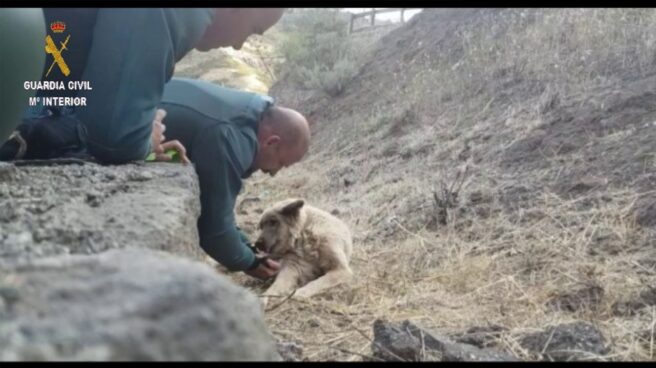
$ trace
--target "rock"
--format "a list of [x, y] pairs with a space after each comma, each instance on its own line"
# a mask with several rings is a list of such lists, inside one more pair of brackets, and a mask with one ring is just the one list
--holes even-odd
[[629, 301], [621, 301], [613, 303], [611, 307], [612, 314], [616, 316], [633, 316], [641, 309], [646, 306], [638, 300], [631, 300]]
[[[608, 178], [599, 178], [591, 176], [582, 176], [584, 177], [570, 178], [566, 178], [560, 185], [558, 189], [562, 192], [567, 193], [573, 195], [579, 195], [590, 191], [594, 189], [607, 187], [608, 183]], [[564, 145], [561, 149], [566, 147]]]
[[281, 357], [283, 361], [292, 361], [296, 362], [298, 361], [302, 361], [303, 348], [301, 344], [296, 342], [277, 342], [277, 350]]
[[373, 323], [374, 340], [372, 344], [372, 351], [374, 357], [387, 361], [419, 361], [421, 356], [421, 341], [400, 328], [378, 319]]
[[610, 350], [605, 344], [605, 338], [597, 328], [585, 322], [576, 322], [572, 323], [549, 327], [544, 331], [535, 333], [521, 338], [520, 345], [530, 351], [542, 356], [542, 360], [561, 361], [593, 360], [598, 356], [607, 354]]
[[0, 182], [5, 182], [11, 180], [14, 176], [16, 172], [16, 169], [14, 165], [9, 163], [4, 162], [0, 162]]
[[596, 310], [601, 302], [604, 295], [604, 289], [596, 285], [592, 285], [580, 289], [570, 293], [563, 293], [552, 298], [547, 302], [547, 306], [556, 310], [562, 310], [570, 312], [574, 312], [583, 309]]
[[8, 261], [0, 259], [0, 273], [3, 277], [3, 300], [8, 295], [14, 305], [3, 312], [0, 333], [0, 361], [17, 361], [34, 360], [47, 361], [70, 360], [116, 361], [133, 360], [179, 361], [238, 360], [280, 360], [273, 337], [267, 331], [257, 297], [214, 272], [209, 266], [162, 252], [135, 248], [109, 250], [100, 254], [51, 257], [39, 260]]
[[133, 172], [128, 175], [128, 180], [141, 182], [142, 181], [147, 181], [151, 180], [155, 177], [152, 172], [143, 170], [145, 171], [137, 171]]
[[642, 291], [638, 297], [632, 300], [627, 301], [623, 301], [617, 302], [612, 305], [612, 311], [614, 315], [621, 316], [630, 316], [635, 315], [637, 311], [646, 307], [656, 305], [656, 288], [650, 287]]
[[320, 323], [318, 319], [312, 318], [307, 321], [309, 327], [314, 328], [319, 327], [320, 325]]
[[97, 192], [90, 192], [86, 194], [86, 203], [91, 207], [97, 207], [101, 204], [103, 195]]
[[456, 342], [472, 345], [481, 348], [485, 348], [489, 347], [493, 344], [493, 340], [500, 336], [501, 332], [505, 331], [504, 327], [496, 325], [490, 325], [492, 326], [477, 327], [473, 327], [469, 329], [463, 334], [458, 335], [454, 337]]
[[453, 361], [517, 361], [518, 359], [506, 353], [489, 349], [482, 349], [472, 345], [454, 342], [447, 337], [417, 326], [406, 320], [398, 327], [378, 319], [374, 323], [374, 342], [372, 346], [373, 356], [386, 361], [409, 361], [430, 360]]
[[447, 337], [431, 331], [425, 328], [421, 328], [405, 320], [403, 324], [408, 331], [416, 337], [423, 337], [425, 346], [428, 348], [441, 351], [443, 361], [518, 361], [519, 359], [507, 353], [491, 349], [484, 348], [482, 349], [472, 345], [454, 342]]
[[649, 227], [656, 226], [656, 198], [651, 197], [640, 199], [635, 205], [633, 211], [632, 211], [635, 217], [635, 220], [637, 224], [643, 227]]
[[10, 304], [15, 302], [19, 300], [20, 299], [20, 295], [19, 290], [13, 287], [4, 286], [0, 286], [0, 298], [4, 299], [5, 303], [6, 304]]
[[20, 231], [22, 232], [8, 233], [3, 242], [1, 237], [0, 240], [0, 244], [5, 243], [0, 249], [0, 257], [17, 257], [25, 254], [30, 252], [33, 248], [33, 237], [31, 233], [27, 231]]
[[648, 349], [651, 348], [652, 344], [656, 343], [656, 330], [649, 328], [651, 329], [646, 329], [641, 331], [637, 334], [639, 339], [639, 340], [643, 346], [647, 347]]
[[643, 302], [646, 306], [651, 306], [656, 305], [656, 288], [654, 287], [648, 287], [648, 288], [644, 290], [640, 293], [640, 297]]
[[[118, 247], [138, 246], [167, 251], [199, 260], [206, 255], [198, 244], [197, 219], [200, 214], [199, 190], [196, 174], [193, 167], [167, 163], [152, 163], [142, 166], [133, 165], [105, 166], [87, 163], [83, 165], [47, 166], [18, 166], [14, 169], [18, 174], [11, 183], [11, 197], [0, 196], [0, 258], [25, 258], [66, 254], [83, 254], [99, 252]], [[145, 170], [153, 178], [146, 181], [134, 182], [127, 178], [146, 174], [139, 174], [139, 170]], [[115, 179], [106, 180], [109, 175]]]
[[481, 191], [475, 191], [469, 194], [469, 205], [474, 206], [485, 203], [490, 203], [493, 201], [493, 197], [487, 193], [485, 193]]

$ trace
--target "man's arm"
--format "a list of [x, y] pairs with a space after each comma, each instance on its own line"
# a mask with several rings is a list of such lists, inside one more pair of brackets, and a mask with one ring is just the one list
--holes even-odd
[[234, 217], [234, 208], [236, 199], [242, 186], [241, 179], [242, 174], [245, 169], [245, 162], [251, 161], [254, 154], [252, 142], [248, 142], [247, 138], [242, 135], [231, 130], [223, 130], [218, 126], [211, 126], [198, 134], [192, 146], [194, 161], [199, 178], [201, 194], [201, 215], [198, 224], [201, 246], [209, 255], [231, 271], [249, 270], [257, 265], [257, 260], [246, 239], [236, 227]]
[[249, 270], [257, 267], [258, 263], [254, 253], [242, 239], [239, 231], [235, 227], [227, 230], [222, 234], [208, 238], [201, 237], [201, 247], [213, 258], [231, 271], [240, 271]]
[[241, 228], [237, 227], [236, 228], [239, 233], [240, 239], [242, 242], [251, 248], [252, 248], [252, 244], [250, 240], [247, 235], [243, 232]]

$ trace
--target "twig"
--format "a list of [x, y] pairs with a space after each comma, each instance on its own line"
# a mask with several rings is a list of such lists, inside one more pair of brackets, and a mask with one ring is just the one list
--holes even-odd
[[422, 348], [421, 346], [421, 360], [424, 361], [426, 360], [425, 341], [424, 332], [420, 328], [419, 332], [420, 332]]
[[411, 235], [417, 238], [434, 247], [437, 247], [437, 245], [433, 243], [432, 243], [423, 237], [417, 234], [412, 232], [402, 225], [398, 220], [394, 219], [392, 221], [403, 231], [410, 235]]
[[650, 344], [650, 359], [654, 359], [654, 341], [656, 322], [656, 308], [652, 308], [652, 321], [653, 321], [651, 325]]
[[[277, 308], [283, 304], [292, 297], [295, 293], [297, 289], [294, 289], [290, 294], [281, 301], [270, 308], [265, 310], [267, 311], [265, 312], [269, 312]], [[267, 295], [262, 295], [265, 296]]]

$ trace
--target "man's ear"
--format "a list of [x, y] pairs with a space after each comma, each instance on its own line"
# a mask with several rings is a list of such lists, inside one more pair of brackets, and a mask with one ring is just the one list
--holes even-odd
[[281, 214], [285, 216], [291, 217], [296, 216], [298, 215], [299, 211], [304, 204], [304, 200], [302, 199], [298, 199], [283, 207], [281, 210]]
[[278, 144], [279, 144], [280, 140], [281, 140], [279, 136], [277, 135], [272, 135], [266, 139], [265, 144], [268, 146], [274, 146]]

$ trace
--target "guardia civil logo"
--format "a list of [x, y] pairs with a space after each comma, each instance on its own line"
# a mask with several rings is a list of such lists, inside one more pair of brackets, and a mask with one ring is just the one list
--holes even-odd
[[[70, 70], [62, 54], [66, 50], [70, 38], [70, 34], [66, 37], [64, 41], [59, 41], [59, 48], [56, 44], [53, 38], [49, 33], [45, 39], [45, 50], [47, 54], [52, 55], [53, 60], [45, 76], [48, 77], [56, 64], [59, 70], [66, 76], [70, 76]], [[66, 24], [60, 21], [56, 21], [50, 24], [50, 29], [55, 36], [60, 36], [58, 38], [63, 38], [63, 34], [66, 29]]]

